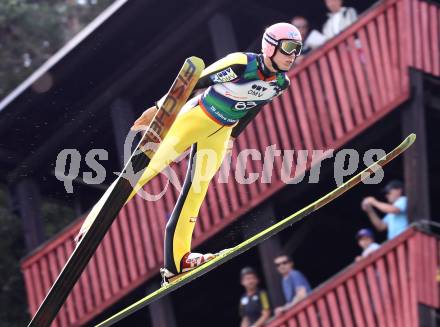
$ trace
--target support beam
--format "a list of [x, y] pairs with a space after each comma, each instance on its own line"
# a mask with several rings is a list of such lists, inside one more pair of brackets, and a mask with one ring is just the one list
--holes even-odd
[[132, 108], [131, 104], [126, 100], [120, 99], [116, 99], [111, 105], [111, 117], [113, 129], [113, 133], [115, 138], [116, 148], [118, 155], [119, 161], [122, 167], [124, 164], [124, 146], [126, 138], [135, 119], [135, 115]]
[[[273, 262], [274, 257], [282, 253], [282, 248], [280, 239], [278, 235], [276, 235], [261, 243], [258, 247], [259, 258], [262, 266], [265, 283], [268, 291], [272, 307], [283, 305], [285, 302], [281, 286], [281, 277], [276, 268]], [[255, 228], [248, 228], [243, 231], [243, 234], [246, 239], [254, 235], [260, 231], [276, 223], [276, 214], [272, 201], [267, 201], [252, 213], [252, 226]]]
[[238, 48], [234, 30], [231, 19], [223, 13], [216, 13], [208, 22], [209, 29], [215, 54], [217, 58], [221, 58], [225, 56], [230, 53], [237, 52]]
[[36, 182], [32, 178], [27, 178], [18, 181], [13, 187], [11, 197], [12, 197], [13, 205], [22, 219], [25, 239], [26, 245], [28, 252], [34, 249], [44, 241], [44, 236], [43, 225], [41, 215], [41, 199], [39, 190]]
[[[151, 327], [177, 327], [175, 315], [170, 296], [166, 296], [150, 304], [149, 306], [151, 321]], [[147, 295], [157, 290], [161, 286], [153, 282], [147, 288]]]
[[426, 133], [426, 117], [423, 73], [415, 70], [411, 68], [410, 73], [411, 89], [412, 93], [410, 101], [405, 104], [402, 113], [402, 130], [404, 137], [413, 132], [417, 134], [417, 138], [413, 147], [404, 154], [404, 178], [405, 190], [408, 197], [408, 217], [411, 222], [422, 220], [430, 220], [430, 212], [429, 189], [427, 138]]
[[434, 327], [438, 326], [437, 321], [437, 319], [436, 308], [434, 308], [420, 303], [418, 304], [419, 322], [419, 326], [430, 327]]

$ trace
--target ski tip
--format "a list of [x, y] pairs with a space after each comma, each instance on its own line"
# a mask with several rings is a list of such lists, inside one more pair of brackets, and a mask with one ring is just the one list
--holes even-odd
[[411, 133], [403, 140], [401, 146], [405, 146], [403, 147], [408, 148], [412, 146], [416, 139], [416, 135], [415, 133]]

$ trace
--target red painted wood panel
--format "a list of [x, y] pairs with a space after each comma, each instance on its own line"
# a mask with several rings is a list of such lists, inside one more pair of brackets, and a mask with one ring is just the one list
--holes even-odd
[[326, 304], [323, 298], [319, 298], [321, 299], [318, 299], [317, 304], [320, 320], [321, 326], [324, 327], [328, 327], [332, 326], [331, 323], [326, 305]]
[[[248, 148], [251, 149], [257, 150], [260, 155], [260, 158], [252, 161], [253, 165], [254, 172], [258, 173], [258, 177], [257, 181], [253, 183], [256, 187], [257, 191], [256, 195], [262, 193], [267, 189], [268, 185], [265, 183], [261, 183], [261, 177], [263, 169], [264, 151], [264, 145], [259, 142], [259, 138], [260, 130], [265, 129], [260, 127], [262, 126], [254, 123], [247, 127], [249, 130], [248, 134]], [[273, 123], [273, 111], [271, 107], [266, 106], [263, 110], [267, 111], [268, 116], [270, 116], [268, 123], [270, 122]], [[272, 133], [273, 137], [270, 141], [273, 145], [274, 144], [278, 143], [278, 133]], [[223, 215], [226, 216], [226, 214]]]
[[394, 96], [398, 95], [401, 91], [400, 80], [400, 75], [399, 48], [399, 35], [397, 34], [396, 13], [396, 6], [388, 8], [387, 13], [387, 20], [386, 24], [387, 26], [387, 30], [391, 60], [392, 80], [393, 84], [392, 87]]
[[[61, 267], [58, 263], [55, 250], [48, 253], [48, 258], [50, 274], [51, 286], [58, 276], [59, 272], [61, 271]], [[66, 326], [67, 324], [67, 319], [65, 310], [64, 305], [58, 313], [56, 320], [55, 320], [57, 325], [62, 326]], [[92, 307], [94, 305], [93, 301], [90, 301]]]
[[360, 39], [361, 49], [363, 55], [364, 61], [363, 66], [364, 72], [367, 82], [366, 86], [369, 92], [370, 97], [373, 105], [374, 112], [379, 111], [383, 102], [384, 97], [383, 92], [382, 85], [380, 87], [377, 79], [375, 75], [373, 56], [371, 52], [371, 46], [368, 41], [365, 30], [360, 30], [358, 34]]
[[215, 185], [218, 197], [218, 201], [223, 205], [220, 206], [221, 210], [221, 218], [228, 216], [231, 212], [231, 211], [229, 203], [229, 198], [227, 188], [225, 184], [226, 183], [219, 183], [220, 172], [217, 172], [212, 181], [210, 186], [211, 188], [211, 185]]
[[[239, 157], [239, 153], [246, 148], [246, 144], [244, 140], [244, 139], [239, 137], [236, 141], [237, 151], [234, 156], [234, 162], [236, 163], [237, 177], [240, 176], [240, 178], [245, 174], [246, 168], [245, 164], [242, 157]], [[246, 185], [244, 185], [236, 181], [237, 190], [239, 199], [242, 204], [246, 203], [250, 200], [248, 192]]]
[[355, 52], [359, 57], [359, 54], [356, 48], [348, 48], [348, 44], [342, 43], [337, 47], [338, 53], [338, 57], [340, 57], [341, 65], [343, 71], [341, 73], [341, 77], [344, 78], [347, 91], [348, 99], [350, 103], [350, 110], [352, 110], [354, 117], [354, 121], [356, 126], [362, 122], [363, 120], [361, 109], [360, 98], [356, 90], [356, 86], [355, 79], [353, 75], [353, 65], [350, 60], [348, 52]]
[[281, 174], [280, 174], [282, 165], [281, 162], [280, 157], [274, 157], [273, 166], [269, 167], [270, 160], [266, 160], [266, 151], [269, 155], [272, 150], [271, 145], [275, 145], [279, 149], [293, 149], [295, 148], [292, 137], [291, 137], [289, 132], [290, 128], [297, 128], [297, 126], [289, 126], [286, 119], [285, 110], [294, 110], [291, 108], [287, 108], [283, 107], [280, 99], [276, 97], [271, 104], [272, 118], [259, 122], [263, 125], [266, 121], [268, 125], [267, 131], [263, 131], [263, 133], [271, 132], [272, 136], [277, 129], [280, 134], [279, 142], [270, 142], [270, 136], [266, 135], [262, 135], [260, 142], [264, 150], [263, 159], [266, 165], [263, 170], [262, 175], [261, 182], [266, 184], [272, 180], [280, 178]]
[[350, 311], [350, 307], [351, 305], [348, 300], [344, 285], [342, 284], [336, 288], [336, 291], [337, 301], [339, 305], [340, 310], [342, 314], [342, 320], [345, 327], [354, 326]]
[[434, 302], [434, 291], [436, 288], [436, 283], [434, 282], [436, 277], [435, 268], [435, 261], [431, 259], [436, 257], [434, 252], [432, 251], [431, 242], [432, 238], [426, 235], [423, 235], [423, 240], [422, 245], [423, 243], [422, 253], [423, 265], [420, 267], [424, 267], [423, 272], [424, 270], [425, 280], [422, 286], [424, 289], [424, 297], [420, 299], [422, 303], [424, 303], [429, 306], [433, 306]]
[[91, 282], [89, 277], [89, 273], [87, 269], [82, 273], [79, 283], [82, 292], [81, 296], [82, 296], [81, 300], [82, 300], [84, 306], [83, 311], [84, 309], [83, 315], [91, 310], [94, 306], [93, 299], [91, 291], [91, 285], [90, 287]]
[[385, 326], [384, 308], [385, 308], [384, 304], [382, 300], [382, 295], [380, 289], [378, 285], [378, 273], [374, 267], [371, 265], [366, 268], [366, 274], [367, 284], [370, 291], [371, 299], [371, 303], [374, 309], [374, 313], [378, 326]]
[[430, 36], [429, 21], [429, 10], [427, 1], [420, 1], [421, 23], [421, 29], [423, 37], [420, 38], [422, 42], [423, 54], [422, 63], [423, 61], [423, 69], [425, 72], [432, 73], [431, 57], [432, 53], [430, 43], [430, 39], [429, 34]]
[[392, 298], [389, 287], [388, 275], [385, 266], [384, 258], [379, 258], [376, 263], [377, 267], [377, 273], [380, 287], [381, 295], [383, 298], [384, 308], [387, 308], [384, 311], [386, 326], [392, 327], [396, 326], [396, 311], [394, 306], [392, 302]]
[[[154, 204], [155, 210], [155, 215], [156, 221], [159, 225], [161, 228], [162, 232], [162, 236], [163, 238], [163, 233], [165, 230], [166, 221], [168, 213], [166, 210], [166, 206], [163, 200], [161, 201], [149, 201], [148, 205]], [[158, 178], [153, 178], [150, 183], [151, 183], [152, 187], [152, 194], [159, 195], [163, 191], [162, 186]]]
[[32, 275], [32, 268], [28, 268], [23, 270], [24, 279], [25, 283], [27, 297], [30, 313], [33, 314], [35, 313], [38, 307], [38, 301], [36, 297]]
[[430, 33], [431, 38], [429, 42], [432, 48], [431, 52], [432, 54], [432, 73], [438, 77], [440, 74], [440, 34], [439, 36], [440, 30], [440, 10], [435, 4], [430, 4], [429, 9]]
[[292, 318], [288, 320], [288, 327], [297, 327], [298, 325], [296, 322], [295, 318]]
[[330, 115], [332, 124], [336, 135], [336, 139], [341, 137], [344, 135], [344, 131], [340, 117], [340, 115], [337, 104], [334, 89], [334, 87], [329, 68], [328, 61], [326, 57], [322, 57], [319, 61], [319, 65], [323, 81], [324, 89], [326, 95], [327, 101], [326, 101]]
[[352, 65], [355, 77], [356, 86], [360, 95], [360, 99], [362, 104], [363, 117], [370, 117], [373, 113], [373, 106], [370, 98], [369, 91], [370, 93], [369, 86], [364, 69], [365, 54], [363, 48], [358, 49], [356, 45], [356, 39], [352, 36], [347, 39], [349, 50], [350, 58], [350, 62]]
[[[149, 201], [144, 203], [145, 209], [146, 207], [148, 220], [153, 232], [154, 247], [158, 260], [162, 261], [164, 256], [163, 251], [163, 236], [165, 231], [160, 221], [162, 217], [159, 217], [157, 206], [157, 201]], [[153, 194], [153, 188], [152, 184], [147, 184], [144, 188], [149, 194]]]
[[290, 137], [292, 141], [293, 147], [296, 150], [304, 149], [305, 147], [303, 144], [299, 130], [299, 123], [294, 113], [296, 109], [294, 106], [293, 97], [290, 90], [286, 90], [279, 98], [282, 105], [285, 110], [284, 110], [286, 121], [290, 131]]
[[148, 220], [147, 214], [145, 208], [145, 203], [142, 202], [146, 200], [144, 200], [139, 197], [135, 197], [133, 200], [137, 208], [137, 211], [139, 215], [139, 225], [142, 239], [143, 243], [144, 254], [146, 257], [146, 261], [148, 269], [149, 270], [156, 266], [157, 259], [153, 247], [155, 243], [154, 237], [151, 230], [152, 224]]
[[121, 235], [123, 240], [122, 247], [126, 262], [127, 262], [128, 268], [129, 281], [133, 281], [138, 277], [138, 272], [136, 262], [134, 255], [134, 246], [130, 228], [129, 224], [128, 209], [128, 204], [122, 208], [117, 218], [120, 222], [121, 231]]
[[399, 275], [399, 283], [402, 294], [403, 314], [403, 318], [405, 322], [408, 326], [415, 326], [414, 323], [415, 317], [411, 313], [411, 302], [409, 288], [410, 288], [408, 274], [409, 267], [406, 259], [405, 250], [405, 246], [406, 245], [402, 244], [397, 247], [397, 259], [399, 263], [398, 267]]
[[98, 262], [97, 263], [96, 253], [91, 259], [87, 267], [87, 269], [90, 273], [90, 279], [93, 298], [95, 304], [94, 307], [99, 307], [99, 304], [103, 301], [102, 296], [100, 284], [100, 280], [98, 270], [97, 268]]
[[309, 305], [306, 310], [308, 320], [311, 327], [319, 327], [320, 325], [319, 323], [317, 310], [316, 310], [314, 305]]
[[339, 304], [337, 303], [335, 293], [332, 291], [327, 294], [326, 299], [328, 305], [331, 318], [334, 326], [342, 326], [342, 318], [338, 309], [339, 309]]
[[384, 64], [384, 55], [383, 57], [381, 51], [379, 43], [378, 31], [376, 27], [377, 17], [376, 20], [367, 25], [367, 31], [369, 47], [368, 52], [372, 53], [371, 54], [371, 58], [372, 66], [375, 76], [374, 82], [378, 85], [379, 89], [377, 94], [380, 96], [380, 105], [385, 105], [389, 100], [388, 94], [389, 90], [385, 81], [385, 75], [383, 70], [385, 65]]
[[[251, 157], [250, 153], [252, 153], [249, 146], [251, 137], [249, 134], [253, 131], [249, 130], [247, 133], [243, 133], [240, 137], [241, 141], [243, 141], [243, 145], [241, 155], [243, 160], [245, 160], [245, 172], [244, 176], [249, 182], [246, 183], [246, 187], [248, 192], [249, 198], [251, 199], [258, 195], [259, 192], [257, 186], [257, 182], [251, 182], [249, 179], [251, 175], [258, 172], [255, 164]], [[251, 176], [256, 176], [255, 174]], [[217, 204], [219, 202], [216, 200]]]
[[[72, 298], [73, 304], [75, 308], [76, 313], [76, 317], [75, 320], [77, 320], [86, 313], [85, 312], [83, 301], [83, 296], [80, 285], [80, 282], [78, 281], [73, 288], [72, 292], [70, 295]], [[73, 252], [74, 250], [74, 240], [70, 238], [70, 241], [66, 242], [66, 252], [68, 258]]]
[[301, 311], [298, 315], [298, 324], [301, 326], [307, 326], [310, 324], [307, 321], [307, 317], [305, 312], [303, 311]]
[[[399, 47], [400, 69], [401, 91], [404, 92], [409, 89], [409, 82], [408, 67], [412, 62], [412, 57], [414, 49], [409, 49], [410, 41], [412, 38], [412, 32], [410, 8], [410, 1], [398, 1], [397, 4], [397, 29], [400, 33], [399, 34]], [[405, 51], [406, 48], [410, 50]]]
[[307, 70], [306, 70], [299, 74], [299, 78], [301, 85], [305, 103], [305, 109], [308, 119], [313, 138], [314, 148], [312, 149], [325, 149], [325, 144], [323, 138], [321, 134], [321, 129], [322, 127], [319, 120], [317, 111], [315, 105], [313, 101], [314, 98], [313, 93], [310, 87], [310, 78]]
[[391, 61], [390, 44], [389, 40], [387, 36], [387, 32], [388, 26], [386, 27], [385, 14], [381, 14], [377, 19], [377, 30], [379, 42], [379, 46], [378, 51], [380, 49], [382, 61], [381, 61], [383, 66], [379, 68], [379, 74], [384, 75], [385, 84], [386, 90], [386, 98], [388, 102], [392, 101], [398, 94], [393, 93], [395, 89], [394, 86], [393, 73], [391, 65]]
[[418, 276], [420, 276], [419, 272], [420, 264], [420, 254], [419, 252], [420, 242], [416, 234], [416, 236], [409, 240], [409, 245], [408, 243], [409, 251], [409, 269], [408, 273], [409, 279], [413, 281], [409, 286], [409, 295], [412, 299], [410, 301], [412, 305], [411, 306], [409, 315], [413, 318], [412, 323], [417, 323], [418, 309], [416, 305], [417, 301], [419, 297], [419, 291], [417, 287], [417, 280]]
[[227, 154], [220, 169], [222, 171], [220, 172], [221, 176], [220, 179], [225, 185], [228, 196], [229, 201], [230, 211], [232, 212], [236, 211], [239, 207], [238, 195], [236, 191], [234, 179], [234, 171], [232, 165], [232, 153]]
[[413, 37], [412, 41], [413, 45], [414, 67], [419, 69], [423, 69], [423, 54], [422, 39], [421, 35], [422, 35], [420, 16], [420, 2], [416, 0], [411, 1], [412, 7], [412, 11], [413, 23], [412, 27]]
[[109, 280], [112, 276], [108, 276], [108, 271], [103, 249], [102, 244], [97, 248], [96, 255], [97, 261], [98, 279], [99, 280], [92, 281], [100, 284], [103, 296], [104, 301], [109, 299], [112, 295], [110, 291], [110, 284]]
[[[124, 251], [123, 240], [121, 236], [121, 223], [120, 219], [116, 219], [116, 220], [112, 225], [110, 229], [111, 237], [112, 237], [115, 254], [116, 268], [117, 266], [118, 273], [120, 280], [121, 285], [123, 288], [129, 286], [128, 268], [126, 262], [125, 253]], [[99, 263], [96, 261], [97, 265]]]
[[398, 278], [398, 274], [396, 266], [396, 261], [395, 257], [394, 252], [391, 252], [386, 255], [386, 262], [388, 266], [388, 272], [390, 287], [393, 298], [394, 308], [396, 312], [396, 316], [397, 326], [404, 326], [405, 324], [403, 308], [401, 302], [402, 300]]
[[309, 68], [311, 79], [311, 86], [315, 93], [314, 99], [316, 103], [318, 114], [320, 120], [320, 124], [324, 137], [325, 144], [326, 146], [332, 143], [335, 138], [334, 137], [332, 132], [330, 119], [328, 109], [325, 104], [324, 97], [318, 95], [323, 94], [323, 90], [320, 79], [317, 64], [312, 64]]
[[283, 108], [278, 97], [276, 103], [272, 103], [269, 105], [269, 109], [263, 112], [264, 116], [260, 114], [259, 121], [255, 122], [255, 125], [262, 126], [267, 125], [267, 128], [262, 129], [257, 140], [262, 156], [262, 168], [260, 178], [258, 182], [259, 184], [264, 185], [264, 192], [266, 192], [272, 187], [271, 182], [280, 179], [282, 162], [279, 148], [280, 149], [289, 149], [293, 148], [293, 143], [289, 136], [289, 128], [284, 117], [284, 110], [292, 110], [289, 108]]
[[43, 299], [46, 294], [44, 292], [42, 288], [41, 281], [40, 270], [39, 263], [37, 263], [31, 266], [32, 279], [33, 281], [33, 286], [35, 293], [35, 297], [37, 305], [38, 307], [40, 302], [41, 303]]
[[429, 238], [430, 252], [430, 257], [428, 261], [429, 266], [430, 264], [431, 270], [430, 291], [432, 292], [431, 297], [431, 301], [432, 299], [431, 305], [435, 307], [439, 307], [440, 305], [440, 301], [439, 286], [436, 279], [437, 279], [438, 270], [439, 264], [440, 262], [436, 262], [438, 261], [431, 258], [438, 258], [437, 240], [431, 237]]
[[108, 265], [107, 267], [109, 272], [110, 277], [111, 275], [110, 282], [111, 292], [112, 294], [116, 294], [120, 289], [119, 281], [118, 276], [116, 260], [116, 256], [114, 252], [113, 251], [112, 245], [113, 241], [111, 237], [111, 232], [109, 231], [104, 238], [102, 242], [103, 242], [103, 248]]
[[314, 148], [313, 145], [312, 135], [305, 111], [306, 111], [303, 99], [302, 98], [302, 87], [300, 83], [299, 84], [299, 79], [295, 78], [292, 83], [297, 87], [291, 88], [295, 110], [295, 112], [298, 118], [298, 128], [301, 132], [301, 138], [305, 147], [304, 149], [312, 150]]
[[46, 256], [43, 256], [40, 261], [40, 274], [42, 282], [43, 289], [43, 293], [46, 294], [52, 285], [49, 276], [49, 269]]
[[418, 300], [423, 303], [429, 305], [429, 292], [430, 294], [429, 288], [431, 279], [429, 275], [430, 271], [429, 266], [429, 258], [427, 258], [427, 239], [425, 235], [420, 235], [419, 242], [420, 240], [420, 255], [419, 259], [420, 261], [419, 272], [423, 277], [423, 282], [418, 283]]
[[147, 265], [144, 254], [140, 232], [139, 225], [140, 227], [139, 216], [134, 201], [129, 201], [125, 206], [127, 209], [126, 214], [127, 212], [127, 218], [129, 225], [130, 233], [133, 243], [134, 248], [134, 252], [128, 255], [133, 256], [139, 273], [140, 275], [144, 275], [146, 273], [147, 269], [146, 270]]
[[344, 130], [347, 132], [352, 130], [354, 126], [352, 115], [349, 104], [349, 96], [346, 85], [344, 83], [342, 71], [339, 62], [339, 58], [337, 55], [336, 49], [329, 51], [328, 58], [329, 56], [330, 69], [335, 85], [336, 95], [338, 100], [339, 106], [339, 111], [345, 126]]
[[[73, 294], [69, 295], [64, 305], [64, 309], [66, 313], [66, 317], [69, 322], [69, 323], [73, 323], [76, 319], [74, 308], [74, 304], [72, 300], [72, 295]], [[64, 266], [67, 260], [67, 256], [65, 248], [65, 244], [61, 245], [63, 246], [58, 246], [57, 249], [57, 256], [58, 264], [62, 267]], [[41, 303], [41, 300], [38, 302]]]
[[348, 297], [349, 297], [351, 303], [354, 316], [354, 321], [356, 321], [357, 326], [361, 327], [366, 326], [365, 321], [363, 315], [363, 310], [360, 303], [359, 296], [355, 282], [355, 278], [350, 278], [347, 282]]
[[364, 316], [365, 314], [366, 323], [368, 327], [375, 326], [376, 326], [376, 322], [375, 322], [373, 309], [370, 303], [371, 300], [368, 291], [366, 284], [365, 276], [363, 271], [361, 271], [356, 274], [356, 279], [358, 290], [359, 288], [360, 301], [362, 305]]

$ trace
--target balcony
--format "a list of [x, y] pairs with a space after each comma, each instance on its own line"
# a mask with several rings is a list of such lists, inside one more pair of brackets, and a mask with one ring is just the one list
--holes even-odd
[[[281, 174], [281, 158], [275, 158], [274, 175], [269, 183], [237, 184], [232, 177], [236, 172], [238, 153], [245, 148], [257, 148], [263, 155], [270, 145], [276, 145], [278, 149], [338, 149], [410, 98], [409, 67], [440, 77], [440, 10], [438, 5], [424, 1], [408, 0], [389, 0], [380, 2], [361, 16], [359, 20], [338, 36], [310, 55], [290, 74], [291, 88], [265, 109], [237, 140], [232, 156], [232, 163], [227, 184], [219, 182], [218, 177], [225, 178], [226, 164], [215, 178], [207, 194], [194, 235], [193, 245], [197, 246], [211, 237], [284, 187]], [[169, 187], [163, 199], [153, 202], [147, 202], [137, 197], [123, 208], [54, 322], [53, 326], [78, 326], [85, 323], [157, 274], [163, 258], [163, 233], [167, 218], [175, 203], [179, 192], [175, 188]], [[312, 296], [289, 313], [289, 320], [275, 320], [276, 325], [301, 323], [305, 319], [311, 319], [309, 324], [317, 324], [317, 309], [323, 321], [347, 321], [351, 314], [347, 306], [348, 297], [344, 289], [362, 292], [361, 303], [354, 299], [353, 310], [354, 318], [365, 313], [367, 319], [365, 323], [368, 327], [380, 311], [370, 311], [365, 306], [370, 300], [366, 286], [366, 280], [372, 285], [376, 268], [379, 273], [380, 286], [371, 287], [372, 299], [379, 297], [383, 286], [401, 284], [417, 275], [421, 266], [412, 265], [414, 260], [426, 260], [413, 254], [420, 250], [417, 246], [425, 236], [413, 231], [406, 233], [409, 242], [398, 246], [394, 241], [365, 262], [331, 283], [341, 280], [339, 288], [323, 286], [321, 296]], [[31, 315], [36, 310], [74, 248], [73, 240], [83, 220], [79, 219], [55, 238], [40, 247], [23, 260], [22, 265]], [[413, 300], [437, 305], [438, 295], [432, 286], [419, 290], [414, 289], [415, 281], [411, 281], [408, 288], [388, 287], [382, 301], [401, 301], [395, 310], [401, 310], [406, 322], [416, 322]], [[157, 176], [144, 189], [151, 194], [158, 194], [168, 182], [164, 176]], [[247, 160], [247, 169], [263, 173], [263, 162]], [[186, 169], [186, 163], [178, 163], [175, 167], [182, 177]], [[400, 311], [386, 314], [386, 319], [400, 319]], [[400, 261], [409, 266], [414, 271], [400, 272]], [[390, 254], [383, 252], [396, 244], [396, 250]], [[388, 281], [386, 275], [389, 270], [393, 278]], [[385, 306], [378, 306], [373, 310], [385, 310]], [[375, 257], [379, 263], [370, 266]], [[341, 316], [334, 310], [341, 307]], [[396, 320], [394, 325], [402, 326]], [[219, 202], [229, 204], [220, 206]], [[385, 257], [379, 260], [381, 253]]]
[[359, 263], [353, 264], [317, 288], [306, 298], [277, 319], [272, 321], [268, 326], [272, 327], [281, 326], [386, 326], [423, 326], [419, 309], [420, 305], [440, 309], [440, 297], [438, 279], [440, 239], [437, 235], [430, 234], [413, 227], [387, 243]]

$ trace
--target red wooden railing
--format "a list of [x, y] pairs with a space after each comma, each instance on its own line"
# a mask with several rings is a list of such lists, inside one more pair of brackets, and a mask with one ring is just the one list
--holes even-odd
[[286, 326], [336, 326], [360, 326], [416, 327], [420, 326], [418, 304], [422, 304], [435, 308], [440, 308], [440, 300], [439, 285], [437, 281], [438, 269], [440, 262], [440, 241], [438, 237], [421, 232], [414, 228], [410, 228], [395, 239], [388, 242], [361, 262], [349, 267], [316, 289], [306, 298], [280, 317], [270, 323], [269, 327]]
[[[285, 186], [281, 178], [281, 157], [275, 157], [274, 173], [269, 183], [265, 172], [266, 183], [261, 178], [255, 183], [244, 185], [233, 181], [238, 154], [242, 149], [251, 148], [259, 149], [263, 156], [268, 146], [276, 145], [277, 149], [337, 149], [410, 97], [408, 68], [412, 66], [440, 77], [439, 6], [422, 1], [408, 0], [390, 0], [379, 3], [339, 36], [326, 43], [323, 47], [311, 54], [290, 74], [291, 88], [264, 110], [237, 140], [232, 157], [232, 169], [227, 183], [217, 183], [217, 175], [208, 192], [194, 234], [194, 246], [198, 245]], [[147, 202], [137, 197], [123, 208], [57, 317], [54, 326], [80, 325], [114, 303], [157, 273], [163, 259], [163, 235], [167, 217], [172, 210], [179, 192], [173, 187], [169, 187], [164, 197], [160, 201]], [[31, 315], [36, 310], [73, 249], [73, 238], [79, 229], [80, 220], [58, 236], [29, 255], [22, 263]], [[146, 191], [153, 194], [159, 193], [168, 182], [161, 174], [144, 187]], [[263, 165], [261, 161], [248, 160], [246, 165], [247, 171], [262, 173]], [[183, 177], [187, 164], [176, 164], [175, 168]]]

